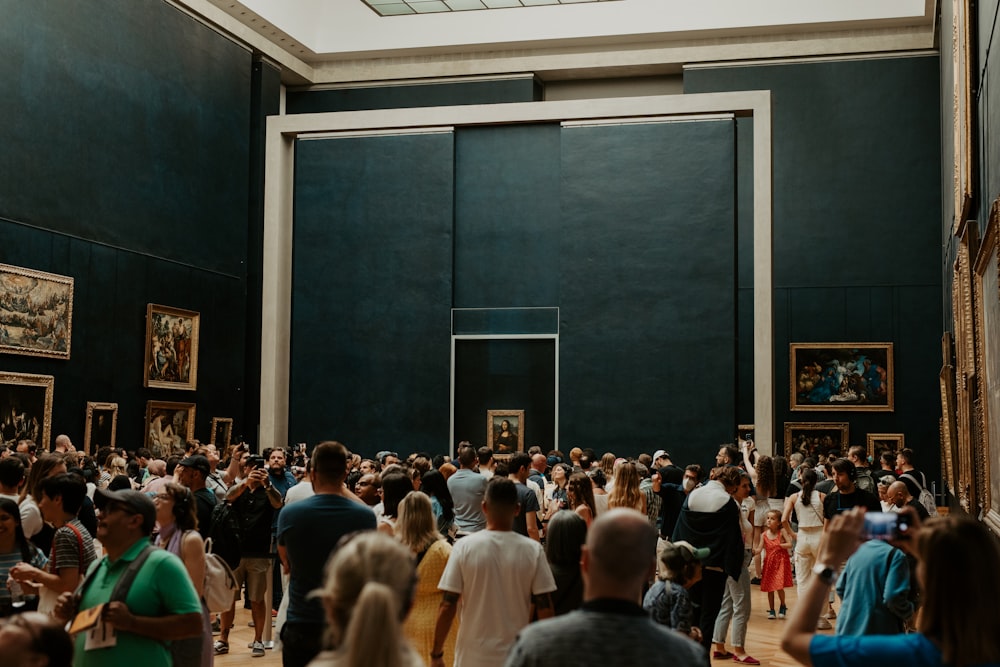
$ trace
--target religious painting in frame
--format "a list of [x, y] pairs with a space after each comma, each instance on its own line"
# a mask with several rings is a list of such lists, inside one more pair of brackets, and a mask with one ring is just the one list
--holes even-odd
[[790, 456], [794, 451], [799, 451], [807, 455], [825, 455], [834, 450], [839, 451], [843, 456], [850, 446], [849, 435], [849, 424], [845, 422], [785, 422], [784, 430], [785, 457]]
[[0, 264], [0, 352], [4, 353], [65, 359], [70, 359], [74, 278], [4, 264]]
[[84, 453], [91, 456], [102, 447], [108, 446], [114, 448], [116, 443], [118, 404], [106, 402], [87, 402], [84, 442]]
[[869, 433], [867, 436], [867, 448], [869, 455], [878, 456], [880, 452], [887, 450], [895, 453], [904, 448], [905, 436], [901, 433]]
[[165, 459], [175, 453], [183, 453], [187, 442], [194, 438], [194, 432], [196, 405], [192, 403], [157, 401], [148, 401], [146, 413], [146, 446], [156, 458]]
[[5, 445], [15, 446], [19, 440], [32, 440], [38, 446], [38, 450], [43, 453], [50, 451], [52, 411], [54, 387], [54, 376], [20, 373], [0, 372], [0, 438]]
[[151, 387], [194, 391], [197, 387], [198, 357], [200, 317], [198, 312], [154, 304], [147, 304], [144, 374], [144, 387]]
[[971, 456], [977, 488], [976, 493], [983, 510], [983, 519], [993, 530], [1000, 531], [1000, 470], [996, 467], [1000, 459], [1000, 243], [997, 238], [1000, 233], [1000, 199], [993, 204], [988, 225], [973, 267], [973, 287], [978, 331], [975, 339], [978, 388], [978, 400], [976, 404], [976, 414], [979, 420], [979, 437], [973, 439], [973, 449]]
[[957, 481], [955, 488], [955, 495], [961, 507], [968, 513], [975, 513], [976, 495], [975, 470], [973, 466], [973, 452], [978, 439], [979, 423], [975, 410], [978, 393], [978, 382], [976, 372], [976, 356], [972, 267], [972, 258], [976, 256], [979, 245], [978, 225], [963, 225], [957, 249], [952, 281], [952, 298], [955, 368], [955, 422], [956, 426], [955, 461]]
[[489, 410], [487, 416], [487, 445], [493, 449], [496, 454], [511, 454], [524, 451], [524, 410]]
[[213, 417], [211, 423], [211, 431], [209, 443], [215, 445], [220, 453], [224, 453], [226, 448], [228, 448], [231, 442], [233, 423], [233, 419], [229, 418]]
[[790, 410], [795, 411], [894, 411], [894, 397], [893, 342], [876, 342], [872, 343], [791, 343], [790, 348]]

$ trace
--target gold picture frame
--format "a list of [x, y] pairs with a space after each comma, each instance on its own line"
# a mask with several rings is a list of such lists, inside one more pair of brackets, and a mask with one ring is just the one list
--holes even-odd
[[850, 445], [849, 434], [849, 422], [785, 422], [784, 427], [784, 450], [786, 458], [796, 451], [801, 451], [804, 447], [809, 454], [825, 454], [832, 449], [838, 450], [845, 456]]
[[84, 454], [92, 455], [103, 446], [114, 448], [116, 444], [118, 408], [118, 403], [104, 402], [87, 402], [86, 409], [84, 439]]
[[233, 419], [229, 418], [213, 417], [211, 423], [211, 431], [209, 444], [214, 444], [222, 454], [231, 443], [233, 424]]
[[967, 0], [952, 0], [952, 52], [951, 56], [952, 74], [952, 123], [953, 165], [952, 169], [954, 218], [953, 233], [959, 235], [970, 213], [973, 199], [973, 131], [972, 64], [972, 46], [970, 6]]
[[976, 256], [979, 246], [978, 225], [964, 225], [957, 247], [952, 280], [952, 311], [954, 334], [955, 380], [955, 416], [956, 432], [955, 453], [956, 479], [955, 494], [960, 506], [968, 513], [974, 513], [977, 501], [975, 471], [973, 460], [975, 445], [978, 438], [979, 422], [976, 416], [976, 403], [978, 395], [978, 382], [976, 373], [975, 314], [972, 274], [972, 258]]
[[899, 451], [905, 447], [905, 435], [902, 433], [867, 433], [866, 445], [869, 454], [874, 455], [881, 450], [887, 449], [895, 453]]
[[[486, 444], [493, 449], [495, 454], [505, 455], [524, 451], [524, 410], [487, 410], [487, 427]], [[505, 437], [502, 426], [505, 421], [509, 424], [509, 428]]]
[[790, 386], [790, 411], [877, 411], [892, 412], [894, 408], [894, 383], [893, 342], [867, 342], [863, 343], [791, 343], [789, 349]]
[[975, 339], [978, 398], [974, 404], [979, 431], [972, 441], [972, 450], [969, 455], [973, 467], [975, 493], [982, 510], [983, 519], [995, 532], [1000, 530], [1000, 469], [993, 469], [993, 463], [1000, 460], [1000, 239], [1000, 199], [992, 205], [988, 225], [973, 266], [973, 288], [977, 329]]
[[150, 303], [147, 307], [144, 370], [144, 387], [173, 389], [193, 391], [197, 389], [198, 355], [200, 328], [200, 316], [198, 312]]
[[52, 413], [54, 386], [54, 376], [11, 372], [0, 372], [0, 440], [6, 445], [16, 445], [19, 440], [28, 439], [33, 441], [42, 453], [50, 451]]
[[194, 434], [196, 403], [157, 401], [147, 401], [145, 445], [156, 458], [166, 458], [175, 453], [183, 454], [186, 442], [193, 440]]
[[955, 491], [959, 485], [957, 459], [957, 432], [955, 414], [955, 368], [950, 365], [944, 365], [939, 374], [942, 415], [940, 427], [940, 433], [942, 457], [942, 470], [950, 492], [957, 497]]
[[0, 353], [56, 358], [69, 360], [71, 351], [74, 278], [0, 263]]

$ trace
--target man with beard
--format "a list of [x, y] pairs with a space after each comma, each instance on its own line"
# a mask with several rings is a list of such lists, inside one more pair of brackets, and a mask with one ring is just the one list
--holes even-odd
[[294, 476], [286, 468], [286, 455], [284, 449], [280, 448], [274, 448], [266, 453], [268, 473], [271, 485], [279, 492], [283, 499], [290, 487], [295, 485], [297, 481]]

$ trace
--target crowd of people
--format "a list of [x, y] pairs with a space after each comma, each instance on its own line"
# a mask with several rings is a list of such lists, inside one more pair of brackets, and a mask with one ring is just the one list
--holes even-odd
[[[40, 454], [28, 440], [0, 453], [0, 597], [0, 634], [49, 665], [106, 666], [141, 661], [152, 666], [209, 667], [215, 656], [228, 653], [237, 602], [249, 606], [254, 633], [248, 655], [265, 656], [264, 632], [275, 620], [284, 667], [598, 665], [639, 663], [706, 667], [710, 659], [760, 664], [748, 651], [747, 630], [754, 584], [769, 597], [764, 619], [786, 621], [782, 647], [804, 665], [859, 665], [874, 658], [959, 667], [1000, 662], [1000, 637], [977, 624], [1000, 593], [1000, 546], [983, 525], [969, 518], [931, 516], [925, 476], [915, 468], [911, 450], [878, 456], [873, 470], [865, 450], [762, 456], [748, 440], [720, 447], [712, 470], [676, 464], [664, 449], [629, 459], [581, 448], [501, 454], [460, 442], [453, 457], [385, 451], [366, 459], [337, 442], [254, 453], [243, 442], [224, 450], [194, 442], [162, 461], [143, 449], [98, 452], [95, 459], [77, 452], [67, 436], [58, 436], [55, 451]], [[208, 543], [233, 569], [232, 604], [209, 608], [206, 588], [210, 585]], [[798, 587], [797, 604], [790, 606], [784, 591]]]

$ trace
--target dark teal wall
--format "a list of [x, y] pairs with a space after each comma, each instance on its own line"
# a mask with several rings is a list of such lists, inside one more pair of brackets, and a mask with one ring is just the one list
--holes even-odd
[[[448, 445], [449, 319], [451, 308], [559, 307], [559, 445], [582, 445], [632, 456], [669, 441], [677, 456], [707, 460], [717, 443], [729, 439], [735, 420], [736, 251], [734, 122], [716, 121], [564, 129], [555, 124], [460, 128], [453, 135], [420, 135], [300, 141], [297, 148], [292, 353], [291, 440], [338, 436], [355, 450], [370, 455], [383, 448], [443, 452]], [[455, 439], [483, 443], [488, 409], [524, 409], [526, 443], [552, 447], [555, 418], [555, 351], [552, 342], [505, 341], [493, 343], [459, 341], [456, 350]]]
[[542, 88], [539, 82], [530, 77], [485, 80], [331, 89], [310, 89], [289, 91], [286, 97], [286, 109], [288, 114], [399, 108], [542, 101]]
[[[193, 401], [198, 405], [196, 436], [207, 440], [211, 416], [235, 417], [236, 434], [256, 435], [256, 415], [245, 419], [248, 244], [251, 210], [257, 208], [249, 187], [251, 116], [265, 113], [267, 105], [252, 106], [252, 54], [163, 2], [118, 0], [71, 3], [49, 0], [28, 3], [2, 0], [0, 79], [5, 91], [0, 104], [0, 261], [75, 277], [72, 358], [65, 362], [7, 355], [0, 359], [0, 370], [55, 375], [53, 428], [82, 444], [86, 401], [119, 402], [119, 444], [132, 448], [142, 444], [146, 399]], [[145, 307], [150, 301], [195, 310], [202, 313], [199, 382], [196, 393], [142, 389], [142, 374]], [[257, 99], [277, 99], [276, 81], [260, 86]]]
[[[786, 421], [849, 421], [852, 443], [864, 444], [867, 432], [903, 432], [917, 453], [919, 466], [939, 478], [938, 423], [940, 404], [937, 374], [940, 367], [941, 306], [940, 187], [941, 170], [938, 57], [920, 57], [694, 70], [685, 73], [685, 93], [767, 89], [772, 92], [774, 183], [774, 271], [776, 422], [778, 438]], [[894, 341], [896, 406], [894, 413], [826, 412], [790, 412], [788, 393], [788, 343], [813, 341]], [[741, 392], [741, 415], [748, 414], [753, 396]], [[747, 151], [740, 151], [740, 174], [748, 173]], [[741, 335], [741, 359], [749, 341]], [[749, 323], [741, 322], [741, 332], [750, 332]], [[741, 288], [746, 281], [741, 267]]]

